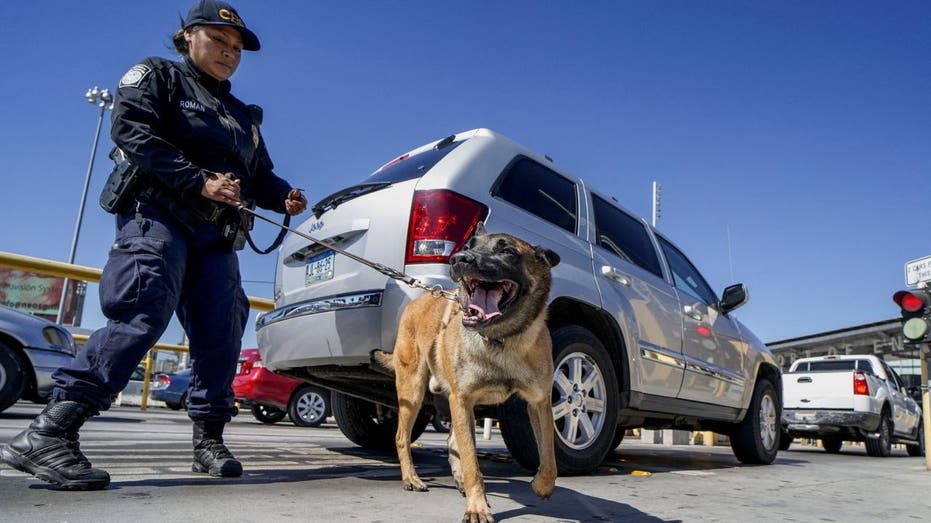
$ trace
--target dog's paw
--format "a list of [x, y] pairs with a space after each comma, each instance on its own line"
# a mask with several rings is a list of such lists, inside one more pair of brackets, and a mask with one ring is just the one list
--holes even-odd
[[541, 479], [539, 473], [531, 480], [531, 488], [536, 495], [542, 499], [549, 499], [554, 491], [555, 485], [555, 480], [550, 480], [548, 481]]
[[487, 507], [483, 510], [479, 510], [473, 511], [467, 510], [462, 519], [462, 523], [494, 523], [495, 520], [490, 510]]
[[403, 485], [404, 490], [409, 491], [425, 492], [429, 490], [426, 484], [418, 478], [413, 479], [415, 480], [405, 481]]

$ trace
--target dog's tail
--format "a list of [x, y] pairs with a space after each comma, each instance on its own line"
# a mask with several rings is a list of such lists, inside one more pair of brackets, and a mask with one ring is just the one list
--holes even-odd
[[393, 355], [393, 353], [388, 353], [378, 349], [377, 349], [372, 352], [371, 357], [373, 365], [377, 369], [393, 375], [395, 371], [395, 365]]

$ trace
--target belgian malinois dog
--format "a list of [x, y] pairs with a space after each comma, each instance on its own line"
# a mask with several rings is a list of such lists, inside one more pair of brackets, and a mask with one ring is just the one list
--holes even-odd
[[426, 294], [414, 299], [402, 314], [393, 354], [376, 351], [375, 359], [395, 371], [399, 408], [396, 442], [404, 490], [427, 491], [427, 487], [418, 476], [412, 463], [410, 448], [412, 427], [419, 413], [427, 389], [448, 399], [452, 428], [448, 440], [450, 466], [458, 488], [466, 498], [465, 522], [493, 522], [475, 449], [475, 405], [499, 405], [515, 392], [526, 401], [540, 459], [540, 466], [531, 483], [533, 493], [546, 500], [554, 490], [557, 473], [554, 450], [554, 426], [551, 405], [553, 367], [551, 338], [546, 323], [546, 306], [551, 284], [551, 268], [559, 264], [559, 256], [549, 249], [531, 245], [511, 235], [488, 233], [480, 222], [475, 233], [463, 249], [450, 258], [450, 277], [458, 286], [458, 301], [445, 300]]

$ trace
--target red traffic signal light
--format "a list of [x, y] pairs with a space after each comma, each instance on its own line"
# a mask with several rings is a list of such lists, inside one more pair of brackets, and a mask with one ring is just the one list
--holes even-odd
[[931, 291], [923, 289], [911, 290], [913, 291], [904, 290], [896, 292], [893, 297], [893, 301], [900, 306], [903, 319], [903, 333], [906, 343], [921, 343], [931, 341]]

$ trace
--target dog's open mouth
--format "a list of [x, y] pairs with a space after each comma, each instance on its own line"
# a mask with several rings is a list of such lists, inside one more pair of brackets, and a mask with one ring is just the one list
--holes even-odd
[[460, 303], [463, 309], [463, 316], [462, 321], [464, 325], [475, 325], [489, 322], [502, 315], [517, 297], [518, 286], [515, 282], [508, 280], [492, 282], [473, 279], [468, 279], [461, 282]]

